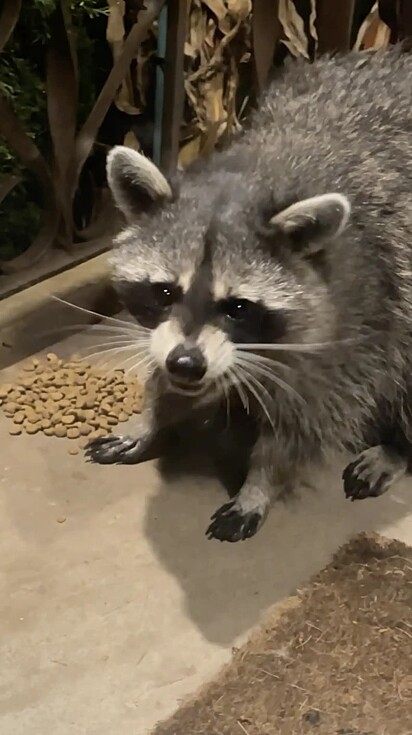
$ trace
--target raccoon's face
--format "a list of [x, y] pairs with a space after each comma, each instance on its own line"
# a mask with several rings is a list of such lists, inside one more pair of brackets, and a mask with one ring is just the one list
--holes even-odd
[[[348, 200], [340, 194], [327, 194], [296, 202], [273, 213], [257, 226], [257, 208], [249, 208], [237, 191], [237, 196], [205, 202], [211, 191], [197, 178], [175, 200], [170, 185], [153, 163], [133, 150], [119, 146], [110, 151], [107, 164], [108, 181], [116, 202], [131, 225], [118, 237], [113, 258], [115, 284], [126, 307], [140, 325], [150, 330], [150, 353], [156, 365], [165, 374], [170, 389], [189, 395], [201, 394], [213, 385], [223, 391], [238, 378], [253, 389], [251, 355], [265, 351], [265, 355], [271, 355], [271, 349], [289, 344], [320, 342], [330, 337], [334, 318], [323, 262], [324, 243], [336, 237], [345, 227], [350, 211]], [[261, 378], [268, 369], [267, 356], [260, 364]]]

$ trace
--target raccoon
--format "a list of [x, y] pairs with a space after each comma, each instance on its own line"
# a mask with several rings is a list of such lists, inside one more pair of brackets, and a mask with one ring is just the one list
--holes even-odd
[[127, 228], [117, 237], [112, 257], [113, 281], [124, 303], [136, 321], [136, 355], [145, 355], [152, 368], [148, 391], [147, 428], [139, 438], [109, 436], [90, 442], [86, 453], [93, 462], [131, 464], [162, 456], [177, 437], [202, 432], [218, 467], [227, 467], [232, 496], [212, 517], [206, 536], [230, 543], [252, 537], [263, 524], [273, 500], [280, 498], [296, 477], [324, 459], [329, 450], [352, 450], [354, 457], [342, 474], [345, 497], [355, 500], [381, 495], [410, 469], [412, 449], [412, 58], [396, 48], [389, 51], [320, 59], [312, 65], [294, 60], [267, 91], [246, 130], [227, 148], [184, 173], [178, 183], [169, 182], [150, 160], [123, 146], [113, 148], [107, 158], [108, 181], [116, 203], [127, 219]]

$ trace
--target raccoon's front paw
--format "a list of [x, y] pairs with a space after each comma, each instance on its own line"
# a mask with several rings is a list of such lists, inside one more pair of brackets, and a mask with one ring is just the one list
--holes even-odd
[[245, 512], [236, 500], [225, 504], [215, 512], [211, 519], [211, 523], [206, 532], [206, 536], [210, 539], [214, 538], [221, 541], [235, 542], [249, 538], [255, 535], [265, 519], [265, 513], [257, 509], [252, 511]]
[[345, 496], [353, 501], [370, 497], [377, 497], [385, 493], [393, 483], [401, 477], [406, 471], [406, 461], [394, 453], [390, 453], [386, 447], [380, 446], [375, 446], [364, 451], [351, 463], [347, 466], [342, 475], [344, 487]]
[[86, 446], [85, 451], [85, 455], [90, 461], [101, 464], [135, 464], [141, 461], [142, 440], [140, 438], [136, 439], [128, 437], [108, 435], [108, 436], [91, 440]]

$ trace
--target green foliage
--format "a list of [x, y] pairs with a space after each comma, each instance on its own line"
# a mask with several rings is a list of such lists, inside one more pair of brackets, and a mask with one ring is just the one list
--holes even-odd
[[[0, 57], [0, 91], [10, 102], [25, 130], [34, 140], [42, 152], [47, 154], [49, 144], [45, 79], [45, 54], [50, 36], [50, 19], [57, 6], [57, 0], [23, 0], [21, 14], [13, 36]], [[40, 224], [41, 204], [38, 200], [38, 186], [29, 173], [23, 170], [20, 162], [5, 142], [0, 139], [0, 173], [20, 173], [23, 182], [0, 203], [0, 258], [8, 258], [18, 254], [27, 248]], [[79, 89], [79, 125], [84, 121], [95, 100], [99, 83], [96, 77], [96, 46], [105, 43], [104, 35], [97, 40], [92, 32], [94, 20], [107, 14], [107, 0], [72, 0], [70, 7], [75, 33], [80, 72]]]

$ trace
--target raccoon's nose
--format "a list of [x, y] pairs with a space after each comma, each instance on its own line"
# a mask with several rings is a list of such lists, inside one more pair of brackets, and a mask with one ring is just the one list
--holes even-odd
[[170, 375], [179, 380], [190, 382], [198, 382], [205, 376], [207, 366], [205, 359], [201, 351], [197, 348], [187, 349], [182, 345], [178, 345], [168, 356], [166, 360], [166, 367]]

